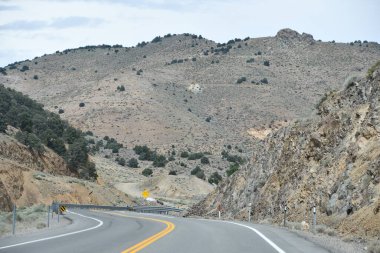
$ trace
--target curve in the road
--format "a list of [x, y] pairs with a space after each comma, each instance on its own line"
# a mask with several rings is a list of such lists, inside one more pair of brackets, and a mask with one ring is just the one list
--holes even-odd
[[115, 215], [116, 215], [129, 218], [134, 218], [152, 221], [162, 223], [166, 225], [166, 228], [158, 233], [144, 240], [125, 250], [121, 252], [123, 253], [135, 253], [143, 249], [161, 238], [168, 234], [175, 229], [175, 225], [171, 222], [164, 220], [157, 219], [144, 217], [140, 217], [125, 215], [118, 213], [110, 213], [108, 214]]
[[50, 237], [47, 237], [35, 240], [24, 242], [6, 246], [0, 247], [0, 249], [5, 249], [23, 245], [39, 242], [49, 240], [58, 238], [72, 235], [88, 231], [95, 229], [103, 225], [103, 221], [100, 220], [95, 218], [77, 213], [68, 211], [68, 212], [79, 216], [97, 221], [98, 223], [97, 225], [86, 229], [81, 230], [63, 234], [58, 235]]

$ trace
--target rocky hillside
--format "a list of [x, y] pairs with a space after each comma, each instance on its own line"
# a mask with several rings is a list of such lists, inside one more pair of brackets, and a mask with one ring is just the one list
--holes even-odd
[[43, 154], [39, 154], [6, 134], [0, 134], [0, 210], [5, 211], [11, 211], [14, 203], [18, 206], [28, 206], [41, 203], [49, 205], [54, 201], [59, 201], [71, 203], [83, 203], [104, 204], [119, 205], [132, 204], [132, 201], [124, 194], [111, 187], [102, 184], [101, 181], [93, 182], [76, 178], [68, 168], [64, 160], [54, 152], [47, 148]]
[[309, 220], [311, 207], [315, 204], [318, 212], [318, 222], [334, 227], [344, 234], [354, 234], [362, 236], [377, 237], [380, 233], [380, 96], [380, 62], [369, 71], [368, 78], [353, 78], [347, 81], [344, 90], [337, 92], [331, 92], [323, 98], [318, 106], [318, 116], [311, 119], [298, 121], [272, 134], [260, 143], [256, 153], [247, 168], [236, 173], [230, 180], [226, 180], [222, 185], [192, 210], [193, 214], [208, 215], [216, 215], [216, 207], [219, 202], [227, 216], [237, 218], [247, 218], [248, 203], [252, 202], [253, 216], [255, 220], [273, 219], [274, 222], [281, 222], [283, 209], [286, 204], [289, 210], [289, 220], [296, 221]]

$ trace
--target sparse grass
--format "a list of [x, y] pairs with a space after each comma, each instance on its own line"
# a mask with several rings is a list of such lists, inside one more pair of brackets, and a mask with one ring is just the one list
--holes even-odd
[[368, 69], [367, 73], [367, 77], [368, 79], [372, 79], [372, 76], [374, 72], [377, 68], [380, 68], [380, 61], [377, 61], [372, 67]]
[[[23, 231], [37, 229], [41, 229], [46, 227], [46, 223], [47, 207], [44, 205], [36, 205], [29, 207], [23, 207], [17, 208], [16, 225], [16, 233]], [[13, 216], [12, 212], [0, 212], [0, 237], [5, 235], [9, 235], [12, 230], [12, 222]]]
[[369, 253], [380, 253], [380, 241], [375, 241], [373, 243], [372, 241], [369, 245], [368, 250]]

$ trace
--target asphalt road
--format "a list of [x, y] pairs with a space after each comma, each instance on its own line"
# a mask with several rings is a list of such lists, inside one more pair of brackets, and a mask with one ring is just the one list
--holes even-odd
[[71, 225], [58, 228], [44, 230], [37, 233], [21, 235], [0, 239], [0, 253], [20, 253], [24, 252], [33, 253], [47, 252], [52, 253], [72, 253], [93, 252], [100, 253], [105, 252], [110, 253], [114, 252], [169, 253], [199, 253], [203, 252], [212, 253], [236, 252], [241, 253], [299, 253], [303, 252], [312, 253], [327, 253], [328, 251], [321, 248], [314, 244], [303, 239], [291, 232], [278, 228], [241, 222], [237, 223], [231, 222], [184, 218], [178, 218], [166, 216], [119, 212], [108, 213], [84, 211], [74, 211], [79, 214], [67, 214], [66, 216], [74, 221]]

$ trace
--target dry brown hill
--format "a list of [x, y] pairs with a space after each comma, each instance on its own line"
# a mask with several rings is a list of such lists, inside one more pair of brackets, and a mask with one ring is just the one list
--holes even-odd
[[[83, 130], [90, 130], [100, 136], [109, 135], [130, 147], [136, 144], [147, 144], [152, 147], [167, 147], [172, 145], [202, 147], [216, 147], [220, 149], [223, 144], [238, 143], [252, 135], [261, 137], [269, 127], [276, 128], [289, 120], [310, 115], [316, 103], [327, 91], [341, 89], [340, 85], [349, 74], [360, 74], [380, 57], [380, 46], [376, 43], [335, 43], [316, 41], [311, 35], [298, 33], [289, 29], [283, 29], [275, 37], [236, 39], [225, 45], [216, 43], [201, 37], [187, 34], [157, 38], [147, 45], [141, 44], [135, 48], [113, 47], [90, 47], [69, 50], [6, 66], [6, 76], [0, 76], [0, 82], [6, 85], [31, 96], [52, 111], [64, 110], [62, 117]], [[125, 86], [125, 92], [118, 91], [117, 86]], [[79, 108], [79, 102], [84, 102], [86, 106]], [[266, 77], [268, 84], [261, 82]], [[200, 92], [196, 89], [196, 85], [200, 85]], [[264, 65], [267, 60], [270, 66]], [[239, 79], [243, 82], [236, 84]]]
[[368, 237], [378, 239], [380, 232], [380, 125], [380, 61], [370, 72], [369, 78], [350, 79], [342, 92], [330, 92], [321, 102], [318, 108], [318, 116], [312, 119], [298, 121], [272, 134], [261, 142], [259, 150], [253, 157], [248, 166], [223, 183], [201, 203], [193, 208], [193, 214], [204, 215], [217, 215], [216, 207], [220, 202], [228, 217], [247, 218], [248, 203], [252, 202], [253, 216], [255, 220], [269, 219], [276, 223], [282, 223], [284, 205], [288, 206], [288, 219], [293, 222], [310, 221], [311, 215], [311, 207], [316, 204], [319, 224], [325, 224], [335, 228], [345, 235], [354, 235], [362, 238]]

